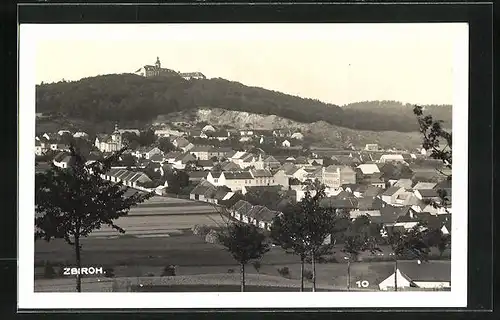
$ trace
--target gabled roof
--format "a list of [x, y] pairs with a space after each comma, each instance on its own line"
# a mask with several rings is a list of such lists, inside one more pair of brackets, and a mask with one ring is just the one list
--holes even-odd
[[383, 189], [379, 187], [369, 185], [365, 191], [364, 190], [363, 196], [366, 197], [375, 197], [382, 193], [383, 193]]
[[433, 189], [437, 184], [438, 183], [428, 182], [416, 182], [418, 183], [413, 186], [414, 191], [415, 190], [426, 189]]
[[263, 160], [263, 162], [272, 163], [279, 163], [279, 161], [275, 158], [273, 156], [269, 156]]
[[381, 196], [391, 196], [395, 194], [395, 193], [401, 189], [401, 187], [391, 187], [389, 188], [381, 194], [383, 195]]
[[213, 148], [214, 147], [208, 146], [195, 145], [192, 149], [189, 150], [190, 153], [203, 152], [210, 152]]
[[220, 177], [222, 173], [221, 171], [211, 171], [210, 173], [212, 177], [216, 179], [220, 178]]
[[360, 169], [363, 174], [371, 174], [381, 172], [376, 164], [361, 164], [356, 168]]
[[249, 179], [249, 180], [253, 179], [253, 178], [252, 174], [248, 171], [225, 171], [223, 173], [226, 180], [242, 180]]
[[197, 160], [197, 164], [202, 167], [212, 167], [214, 164], [215, 163], [211, 160]]
[[251, 175], [252, 173], [253, 177], [258, 178], [269, 177], [273, 177], [273, 175], [269, 170], [265, 169], [258, 169], [256, 170], [251, 170]]
[[222, 166], [222, 170], [226, 171], [237, 170], [241, 170], [241, 167], [237, 164], [231, 161], [227, 161], [229, 162], [225, 162]]
[[422, 190], [417, 190], [423, 198], [430, 198], [439, 197], [437, 190], [433, 189], [420, 189]]
[[392, 186], [397, 187], [402, 187], [407, 189], [411, 188], [411, 187], [413, 183], [411, 179], [400, 179]]
[[161, 154], [157, 153], [155, 154], [149, 158], [151, 159], [149, 160], [156, 161], [162, 161], [164, 158]]
[[[233, 206], [232, 210], [237, 213], [241, 215], [245, 215], [251, 210], [253, 206], [248, 202], [246, 201], [240, 200]], [[241, 202], [242, 201], [244, 202]]]
[[216, 190], [215, 186], [214, 186], [209, 182], [205, 180], [201, 180], [196, 187], [191, 191], [191, 194], [198, 195], [203, 195], [209, 191], [212, 190]]
[[183, 155], [183, 153], [179, 151], [172, 151], [165, 155], [166, 160], [167, 159], [175, 159], [181, 155]]
[[354, 198], [340, 199], [336, 197], [326, 197], [321, 200], [320, 201], [320, 206], [328, 208], [337, 208], [354, 209], [358, 207], [358, 203], [357, 199]]
[[193, 171], [188, 173], [190, 179], [200, 179], [198, 178], [206, 179], [206, 178], [208, 175], [208, 171]]

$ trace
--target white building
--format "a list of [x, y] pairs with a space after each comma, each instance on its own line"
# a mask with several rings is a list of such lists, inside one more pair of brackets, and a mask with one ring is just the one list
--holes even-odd
[[102, 152], [114, 152], [119, 150], [123, 148], [122, 138], [122, 134], [118, 131], [118, 127], [116, 124], [113, 134], [109, 135], [105, 134], [99, 134], [96, 138], [95, 142], [95, 146]]

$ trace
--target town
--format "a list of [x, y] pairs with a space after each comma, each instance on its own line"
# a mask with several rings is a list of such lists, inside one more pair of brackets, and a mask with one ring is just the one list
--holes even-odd
[[[36, 172], [42, 172], [52, 165], [61, 168], [68, 168], [72, 161], [69, 151], [70, 144], [76, 146], [84, 155], [88, 163], [104, 158], [126, 147], [117, 164], [101, 176], [105, 181], [120, 182], [138, 192], [155, 192], [155, 196], [131, 211], [129, 216], [118, 219], [117, 224], [136, 215], [141, 217], [141, 224], [128, 223], [127, 234], [148, 238], [173, 235], [172, 229], [188, 229], [194, 234], [202, 235], [205, 242], [214, 244], [213, 233], [224, 218], [254, 225], [266, 233], [270, 231], [273, 220], [288, 204], [301, 202], [313, 181], [324, 185], [326, 197], [321, 200], [321, 206], [346, 209], [352, 219], [361, 216], [368, 217], [370, 224], [377, 229], [382, 240], [395, 230], [410, 230], [420, 223], [442, 231], [445, 236], [451, 234], [451, 178], [451, 171], [443, 166], [441, 161], [432, 159], [422, 149], [406, 150], [382, 149], [375, 143], [362, 146], [347, 146], [343, 149], [314, 146], [306, 133], [285, 128], [269, 130], [246, 128], [219, 127], [206, 123], [166, 122], [152, 125], [146, 128], [122, 128], [117, 124], [107, 132], [94, 134], [62, 128], [57, 132], [44, 132], [35, 137]], [[399, 286], [439, 289], [450, 287], [450, 246], [435, 255], [441, 260], [422, 264], [417, 271], [413, 264], [399, 264]], [[370, 281], [370, 289], [387, 290], [394, 281], [394, 271], [391, 266], [372, 280], [353, 277], [352, 282]], [[173, 227], [171, 217], [192, 210], [200, 215], [181, 223], [182, 227]], [[391, 261], [390, 249], [377, 253], [365, 254], [365, 261]], [[95, 239], [117, 239], [107, 228], [95, 231]], [[446, 190], [446, 204], [440, 196], [440, 190]], [[337, 251], [337, 261], [347, 258]], [[162, 220], [158, 220], [166, 212], [171, 212]], [[162, 229], [162, 223], [170, 226]], [[278, 274], [284, 273], [282, 266]]]

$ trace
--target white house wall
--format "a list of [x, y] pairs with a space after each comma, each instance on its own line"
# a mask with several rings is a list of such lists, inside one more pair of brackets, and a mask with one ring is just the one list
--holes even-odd
[[[394, 290], [394, 273], [384, 280], [379, 284], [379, 289], [385, 291], [389, 290], [392, 291]], [[397, 273], [397, 285], [398, 289], [410, 288], [410, 283], [401, 273], [398, 268]]]

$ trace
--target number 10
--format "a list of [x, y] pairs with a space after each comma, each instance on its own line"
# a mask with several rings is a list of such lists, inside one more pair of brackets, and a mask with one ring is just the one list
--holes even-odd
[[363, 288], [367, 288], [369, 286], [369, 282], [365, 280], [361, 281], [356, 281], [357, 286], [361, 288], [361, 287]]

